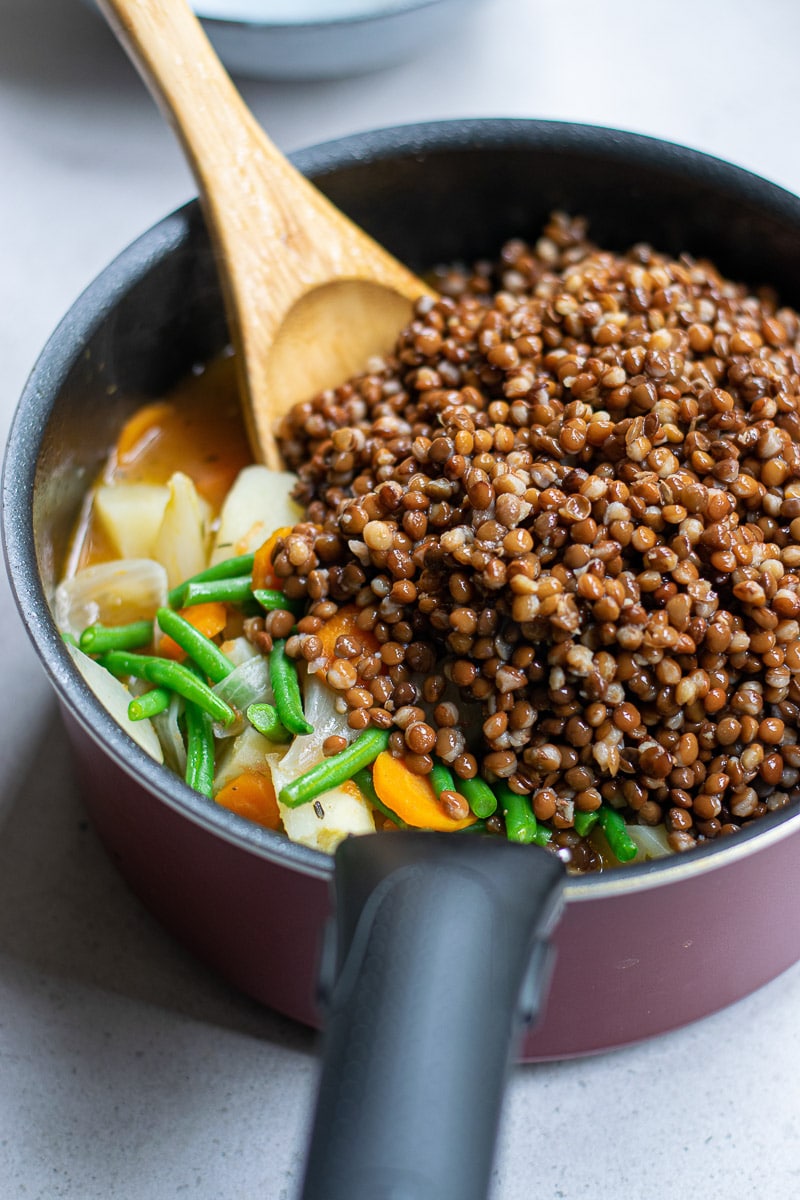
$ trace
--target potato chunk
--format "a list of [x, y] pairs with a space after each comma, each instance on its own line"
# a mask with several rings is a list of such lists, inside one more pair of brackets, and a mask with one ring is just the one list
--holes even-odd
[[169, 489], [165, 486], [140, 483], [118, 483], [99, 487], [94, 498], [94, 512], [99, 523], [120, 558], [152, 558], [155, 543], [170, 495]]
[[212, 564], [230, 557], [254, 551], [278, 528], [295, 524], [303, 519], [303, 510], [291, 499], [290, 494], [297, 480], [294, 474], [287, 472], [277, 472], [260, 465], [253, 465], [243, 469], [239, 474], [223, 505], [211, 559]]

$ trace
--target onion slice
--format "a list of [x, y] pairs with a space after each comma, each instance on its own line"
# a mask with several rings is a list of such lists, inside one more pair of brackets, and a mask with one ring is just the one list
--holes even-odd
[[178, 694], [173, 694], [167, 709], [151, 719], [159, 739], [163, 752], [165, 763], [179, 776], [184, 777], [186, 772], [187, 758], [184, 740], [180, 728], [179, 719], [183, 711], [184, 700]]
[[67, 649], [76, 667], [91, 690], [112, 717], [135, 742], [159, 763], [165, 761], [161, 746], [151, 720], [131, 721], [128, 715], [128, 705], [131, 699], [131, 695], [128, 690], [117, 678], [80, 650], [67, 643]]
[[674, 853], [667, 842], [667, 833], [663, 824], [658, 826], [634, 825], [626, 825], [625, 829], [631, 840], [635, 842], [639, 849], [635, 862], [640, 862], [669, 856]]
[[[212, 688], [215, 694], [240, 713], [244, 714], [249, 706], [254, 703], [272, 702], [273, 696], [270, 683], [268, 662], [262, 655], [255, 655], [242, 662], [227, 676]], [[215, 724], [214, 733], [216, 737], [230, 737], [241, 733], [245, 725], [245, 717], [228, 725]]]
[[163, 566], [152, 559], [119, 559], [81, 569], [57, 587], [54, 601], [55, 619], [59, 629], [78, 637], [86, 627], [99, 621], [107, 625], [121, 625], [144, 619], [153, 620], [157, 608], [167, 603], [167, 575]]

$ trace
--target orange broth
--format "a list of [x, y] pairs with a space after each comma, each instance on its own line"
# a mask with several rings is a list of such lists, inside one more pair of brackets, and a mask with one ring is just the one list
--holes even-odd
[[[100, 482], [107, 485], [120, 482], [164, 485], [175, 471], [181, 471], [192, 479], [200, 496], [207, 501], [216, 516], [239, 471], [253, 461], [239, 404], [233, 360], [229, 357], [219, 359], [184, 380], [162, 400], [149, 403], [137, 410], [124, 426], [104, 468]], [[74, 570], [113, 559], [117, 556], [89, 506], [88, 511], [77, 532]]]

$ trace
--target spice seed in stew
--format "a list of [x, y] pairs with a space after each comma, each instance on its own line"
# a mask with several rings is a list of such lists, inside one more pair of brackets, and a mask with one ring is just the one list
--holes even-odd
[[[274, 568], [288, 594], [307, 597], [311, 616], [355, 604], [379, 647], [380, 671], [358, 679], [357, 646], [341, 645], [327, 669], [330, 685], [342, 691], [356, 721], [392, 729], [391, 753], [412, 755], [414, 771], [429, 772], [434, 752], [462, 781], [479, 775], [525, 796], [579, 870], [595, 866], [592, 846], [573, 829], [574, 814], [610, 805], [632, 824], [665, 825], [675, 852], [727, 834], [800, 796], [800, 543], [800, 322], [768, 290], [752, 293], [700, 260], [670, 258], [643, 244], [620, 256], [590, 243], [584, 221], [554, 213], [537, 244], [510, 241], [495, 264], [442, 271], [433, 279], [442, 299], [420, 301], [392, 356], [372, 363], [365, 374], [290, 411], [277, 430], [288, 465], [297, 472], [308, 519], [279, 545]], [[271, 613], [264, 624], [272, 638], [286, 635], [289, 614]], [[300, 631], [286, 646], [298, 658], [312, 633]], [[455, 792], [446, 798], [454, 812], [463, 808]]]

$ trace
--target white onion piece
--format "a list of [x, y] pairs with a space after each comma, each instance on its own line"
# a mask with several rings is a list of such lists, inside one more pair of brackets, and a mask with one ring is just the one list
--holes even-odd
[[370, 807], [357, 787], [350, 782], [322, 794], [314, 801], [291, 808], [279, 803], [279, 809], [285, 832], [292, 841], [332, 854], [341, 841], [348, 836], [375, 832], [374, 818]]
[[170, 588], [176, 587], [188, 578], [203, 571], [207, 565], [206, 532], [208, 509], [199, 497], [193, 481], [185, 474], [177, 472], [172, 475], [167, 484], [169, 495], [164, 511], [163, 518], [154, 543], [153, 554], [166, 568]]
[[250, 725], [247, 725], [242, 733], [229, 742], [218, 757], [214, 785], [214, 795], [240, 775], [248, 771], [264, 771], [265, 767], [274, 771], [274, 766], [284, 752], [284, 747], [278, 748]]
[[[279, 801], [278, 806], [285, 831], [291, 840], [331, 854], [346, 836], [374, 832], [375, 827], [372, 809], [355, 785], [346, 785], [322, 794], [317, 807], [313, 802], [290, 808]], [[304, 714], [313, 728], [312, 734], [294, 738], [286, 754], [272, 765], [273, 780], [276, 792], [323, 759], [323, 742], [334, 733], [351, 742], [357, 734], [348, 726], [345, 716], [336, 710], [336, 694], [313, 673], [307, 673], [301, 678], [304, 700]]]
[[245, 637], [238, 637], [224, 641], [220, 647], [221, 652], [237, 667], [249, 659], [256, 657], [261, 657], [260, 651]]
[[[238, 666], [227, 676], [212, 688], [216, 695], [240, 713], [244, 715], [250, 704], [273, 700], [267, 660], [259, 655], [247, 659]], [[242, 716], [239, 720], [233, 722], [228, 726], [214, 724], [214, 733], [217, 738], [234, 736], [243, 731], [246, 719]]]
[[166, 604], [168, 587], [166, 571], [161, 564], [151, 559], [121, 559], [84, 568], [58, 586], [55, 595], [55, 620], [60, 629], [77, 637], [88, 626], [99, 621], [107, 625], [119, 625], [143, 619], [152, 620], [158, 607]]
[[210, 560], [212, 564], [230, 557], [254, 551], [278, 528], [300, 522], [303, 518], [303, 510], [289, 497], [298, 477], [291, 473], [274, 471], [257, 464], [244, 468], [237, 477], [224, 502]]
[[184, 778], [186, 771], [187, 760], [185, 744], [179, 725], [179, 718], [183, 710], [183, 699], [173, 692], [168, 708], [154, 717], [152, 721], [160, 742], [166, 764], [177, 774]]
[[67, 648], [78, 670], [89, 687], [110, 715], [135, 742], [158, 762], [164, 762], [164, 757], [159, 740], [150, 719], [131, 721], [127, 711], [131, 696], [127, 688], [115, 677], [91, 658], [77, 648], [67, 644]]
[[667, 833], [664, 826], [626, 825], [626, 832], [639, 848], [635, 861], [645, 861], [664, 857], [674, 854], [667, 841]]
[[300, 671], [300, 677], [306, 718], [313, 728], [312, 734], [294, 737], [287, 752], [273, 771], [276, 792], [324, 758], [323, 744], [328, 737], [335, 734], [342, 736], [349, 742], [355, 737], [355, 733], [347, 724], [346, 716], [338, 712], [335, 706], [336, 694], [314, 674], [304, 674]]

